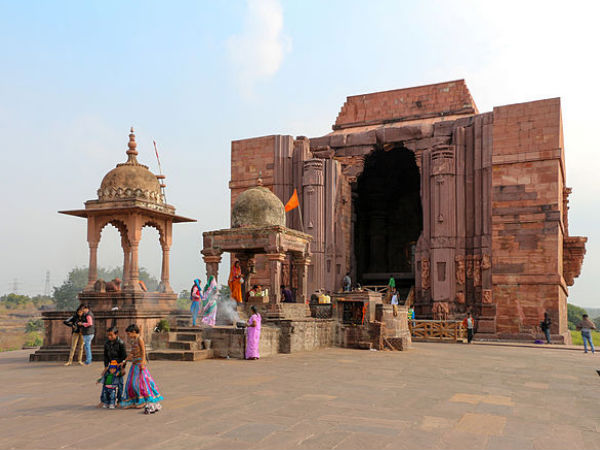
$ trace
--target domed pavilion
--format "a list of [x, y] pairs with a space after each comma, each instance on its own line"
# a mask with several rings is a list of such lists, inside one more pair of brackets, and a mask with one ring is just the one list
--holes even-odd
[[[175, 215], [175, 207], [166, 203], [164, 191], [164, 175], [155, 175], [147, 167], [137, 161], [137, 145], [132, 127], [129, 138], [126, 162], [118, 164], [105, 175], [97, 192], [98, 198], [85, 202], [85, 209], [64, 211], [60, 213], [87, 219], [87, 238], [89, 246], [89, 266], [88, 283], [79, 296], [79, 302], [89, 305], [94, 314], [96, 332], [92, 347], [94, 359], [101, 359], [108, 326], [115, 326], [122, 331], [131, 323], [139, 325], [149, 350], [152, 350], [152, 334], [159, 321], [170, 316], [175, 309], [177, 295], [169, 284], [169, 254], [172, 241], [172, 223], [192, 222], [196, 220]], [[61, 323], [72, 315], [72, 311], [51, 311], [42, 313], [45, 324], [44, 346], [29, 358], [34, 361], [65, 360], [69, 353], [71, 337], [70, 329]], [[143, 228], [147, 226], [157, 228], [162, 252], [162, 267], [158, 292], [146, 292], [139, 280], [138, 250]], [[111, 223], [120, 233], [123, 252], [123, 278], [121, 286], [98, 279], [97, 251], [103, 228]]]
[[238, 196], [232, 208], [230, 229], [207, 232], [203, 233], [203, 256], [207, 270], [207, 277], [213, 275], [218, 278], [218, 267], [224, 251], [232, 254], [232, 262], [237, 259], [240, 263], [244, 280], [243, 291], [244, 297], [251, 284], [251, 279], [254, 272], [255, 256], [262, 253], [266, 256], [269, 268], [269, 309], [272, 314], [281, 311], [281, 298], [279, 286], [282, 280], [282, 265], [288, 255], [292, 256], [291, 260], [298, 278], [297, 282], [298, 290], [296, 296], [296, 303], [306, 304], [308, 291], [307, 286], [307, 271], [310, 264], [310, 235], [286, 227], [286, 219], [284, 206], [279, 198], [270, 190], [262, 185], [260, 177], [256, 186], [248, 189]]

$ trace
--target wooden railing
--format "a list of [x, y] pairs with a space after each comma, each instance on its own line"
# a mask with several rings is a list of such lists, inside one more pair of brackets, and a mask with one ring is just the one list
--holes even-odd
[[363, 285], [361, 286], [363, 290], [369, 291], [377, 293], [383, 293], [388, 291], [388, 285]]
[[412, 339], [416, 341], [452, 341], [456, 342], [460, 340], [466, 340], [466, 329], [463, 328], [461, 321], [422, 320], [409, 320], [409, 328], [411, 332]]

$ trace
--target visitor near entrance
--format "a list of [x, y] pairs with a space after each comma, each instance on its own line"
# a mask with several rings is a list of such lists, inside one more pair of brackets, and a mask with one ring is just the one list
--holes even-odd
[[126, 359], [132, 363], [129, 372], [126, 384], [125, 391], [126, 398], [123, 401], [122, 405], [126, 408], [145, 408], [145, 413], [148, 414], [158, 412], [161, 408], [160, 402], [163, 398], [147, 368], [146, 351], [145, 344], [141, 336], [139, 326], [132, 324], [127, 327], [126, 331], [132, 347], [130, 353]]
[[474, 320], [471, 312], [468, 312], [466, 317], [463, 320], [462, 325], [467, 329], [467, 333], [468, 343], [472, 343], [472, 341], [474, 333]]
[[247, 334], [247, 338], [245, 354], [246, 359], [254, 360], [259, 359], [260, 355], [259, 352], [259, 348], [261, 328], [261, 316], [258, 312], [257, 308], [253, 305], [251, 309], [252, 314], [248, 321]]
[[583, 314], [582, 319], [576, 328], [581, 331], [581, 335], [583, 340], [584, 349], [584, 353], [588, 353], [587, 344], [588, 342], [590, 347], [592, 354], [595, 353], [595, 349], [593, 345], [591, 331], [596, 329], [595, 324], [590, 320], [588, 314]]
[[285, 286], [281, 284], [281, 294], [283, 299], [283, 303], [294, 303], [293, 294], [291, 290]]
[[81, 327], [85, 349], [86, 357], [85, 365], [91, 364], [92, 360], [92, 353], [91, 344], [93, 339], [95, 335], [95, 330], [94, 315], [90, 310], [88, 305], [83, 305], [83, 311], [82, 320], [76, 324]]
[[396, 286], [395, 280], [393, 276], [393, 275], [390, 275], [390, 278], [388, 282], [388, 288], [391, 292]]
[[343, 291], [345, 292], [349, 292], [351, 289], [351, 279], [349, 271], [344, 277], [342, 281], [343, 281]]
[[84, 341], [80, 326], [77, 324], [83, 320], [83, 305], [80, 305], [70, 318], [64, 321], [63, 323], [68, 326], [72, 328], [72, 332], [71, 345], [69, 356], [65, 366], [71, 366], [75, 352], [78, 351], [78, 364], [83, 365], [82, 361]]
[[120, 389], [118, 382], [118, 379], [122, 379], [121, 373], [122, 369], [120, 364], [114, 359], [104, 370], [101, 377], [97, 382], [103, 385], [101, 394], [101, 398], [99, 406], [104, 408], [115, 409], [117, 402], [118, 393]]
[[127, 354], [124, 342], [118, 337], [118, 329], [115, 327], [111, 327], [107, 329], [107, 339], [104, 345], [104, 365], [105, 369], [112, 364], [112, 361], [116, 361], [120, 366], [113, 382], [117, 387], [116, 396], [116, 400], [117, 404], [121, 404], [123, 397], [123, 377], [122, 377], [126, 363]]
[[201, 322], [206, 325], [212, 326], [216, 325], [217, 304], [217, 284], [215, 278], [211, 274], [206, 284], [201, 297], [202, 302], [201, 305]]
[[191, 302], [190, 310], [192, 314], [192, 325], [196, 326], [197, 317], [200, 309], [200, 304], [201, 296], [202, 292], [200, 279], [195, 279], [192, 287], [190, 296]]
[[548, 312], [545, 312], [543, 321], [540, 323], [540, 327], [544, 333], [546, 338], [547, 344], [551, 344], [550, 332], [551, 320], [549, 316]]
[[236, 261], [232, 267], [230, 273], [228, 283], [231, 293], [231, 297], [239, 303], [243, 302], [242, 301], [242, 296], [241, 285], [243, 281], [241, 267], [240, 262]]

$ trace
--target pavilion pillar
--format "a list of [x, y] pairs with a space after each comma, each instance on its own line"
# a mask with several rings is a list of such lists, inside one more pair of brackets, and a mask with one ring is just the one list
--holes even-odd
[[131, 249], [129, 244], [126, 238], [122, 236], [121, 243], [123, 254], [123, 276], [122, 285], [124, 290], [128, 286], [129, 282], [129, 276], [131, 256]]
[[129, 280], [128, 290], [133, 291], [142, 291], [142, 290], [139, 284], [139, 267], [138, 263], [139, 245], [139, 241], [132, 241], [131, 244], [131, 255], [129, 275]]
[[89, 242], [89, 258], [88, 279], [88, 283], [84, 290], [87, 291], [94, 291], [94, 285], [97, 279], [98, 274], [97, 271], [97, 257], [98, 241], [94, 242]]
[[296, 266], [298, 279], [298, 286], [297, 303], [308, 303], [308, 266], [310, 265], [311, 259], [307, 256], [302, 256], [304, 257], [294, 259], [294, 265]]
[[216, 281], [218, 281], [218, 272], [219, 264], [222, 258], [221, 253], [213, 254], [203, 255], [203, 259], [206, 266], [207, 282], [210, 276], [214, 276]]
[[162, 256], [161, 279], [160, 285], [159, 287], [159, 291], [169, 293], [173, 292], [172, 288], [171, 288], [169, 280], [170, 276], [169, 271], [169, 259], [170, 247], [167, 245], [162, 245]]
[[274, 253], [270, 254], [265, 254], [269, 262], [270, 276], [270, 282], [269, 303], [273, 306], [277, 305], [281, 303], [281, 294], [280, 290], [281, 282], [281, 275], [282, 263], [285, 259], [285, 253]]
[[254, 273], [254, 268], [255, 260], [253, 254], [240, 253], [235, 255], [240, 263], [241, 268], [242, 272], [242, 276], [244, 280], [242, 287], [242, 298], [245, 302], [247, 292], [250, 290], [252, 273]]

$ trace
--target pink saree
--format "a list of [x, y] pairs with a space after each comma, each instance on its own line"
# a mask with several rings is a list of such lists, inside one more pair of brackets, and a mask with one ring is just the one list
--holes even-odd
[[259, 351], [259, 347], [261, 328], [261, 316], [258, 314], [253, 314], [248, 321], [248, 326], [255, 322], [256, 326], [255, 327], [247, 326], [247, 334], [245, 356], [246, 359], [256, 358], [260, 358]]

